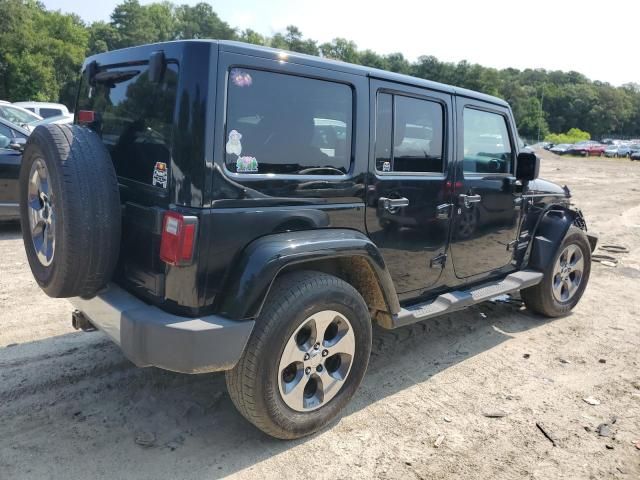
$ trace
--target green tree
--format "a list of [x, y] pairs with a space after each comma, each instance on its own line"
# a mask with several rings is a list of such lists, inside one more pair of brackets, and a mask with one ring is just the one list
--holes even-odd
[[221, 20], [210, 4], [204, 3], [199, 3], [193, 6], [185, 5], [181, 5], [175, 8], [176, 22], [176, 28], [174, 35], [174, 39], [196, 39], [200, 38], [223, 39], [237, 39], [236, 29], [230, 27], [228, 23]]
[[605, 82], [591, 81], [579, 72], [548, 71], [541, 69], [494, 69], [463, 61], [456, 63], [439, 61], [435, 56], [423, 55], [415, 62], [410, 62], [400, 53], [381, 55], [370, 50], [359, 51], [353, 41], [339, 37], [320, 45], [313, 39], [305, 38], [298, 27], [290, 25], [283, 31], [268, 38], [248, 28], [240, 32], [221, 19], [208, 3], [202, 2], [192, 6], [162, 1], [143, 5], [137, 0], [123, 0], [114, 8], [109, 22], [96, 22], [87, 26], [76, 16], [48, 10], [36, 0], [0, 0], [0, 98], [12, 100], [62, 100], [72, 107], [77, 81], [77, 73], [84, 56], [129, 46], [178, 39], [204, 38], [223, 39], [237, 39], [250, 43], [310, 54], [412, 75], [417, 77], [475, 90], [503, 98], [510, 104], [522, 135], [531, 139], [552, 132], [566, 132], [574, 127], [591, 133], [597, 138], [617, 134], [629, 137], [640, 137], [640, 83], [615, 87]]
[[545, 137], [545, 141], [557, 144], [563, 143], [568, 144], [573, 144], [591, 139], [590, 133], [581, 130], [577, 128], [570, 128], [566, 133], [554, 134], [553, 133], [549, 134]]
[[[68, 90], [67, 86], [76, 80], [78, 67], [85, 55], [88, 33], [83, 23], [77, 16], [48, 11], [38, 2], [31, 0], [0, 0], [0, 8], [3, 24], [0, 30], [0, 98], [13, 101], [24, 100], [60, 100], [61, 93], [65, 94]], [[69, 104], [70, 98], [62, 98]]]
[[324, 57], [351, 63], [358, 63], [358, 58], [357, 45], [352, 41], [347, 40], [343, 38], [336, 38], [329, 42], [320, 45], [320, 50]]
[[241, 32], [238, 39], [243, 42], [259, 45], [267, 45], [267, 39], [255, 31], [251, 29], [247, 29]]

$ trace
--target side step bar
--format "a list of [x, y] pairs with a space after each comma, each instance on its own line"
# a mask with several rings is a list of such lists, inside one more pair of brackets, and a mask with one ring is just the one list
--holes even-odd
[[404, 308], [397, 314], [392, 316], [392, 329], [437, 316], [460, 310], [472, 305], [483, 302], [499, 295], [510, 293], [538, 284], [543, 279], [543, 273], [531, 270], [523, 270], [508, 275], [500, 281], [483, 284], [467, 290], [454, 291], [440, 295], [434, 300]]

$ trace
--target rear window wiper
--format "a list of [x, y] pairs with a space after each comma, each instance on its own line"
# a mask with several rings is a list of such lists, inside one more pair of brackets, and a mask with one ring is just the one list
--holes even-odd
[[119, 83], [129, 80], [134, 77], [140, 74], [140, 70], [127, 70], [125, 71], [107, 71], [96, 73], [93, 79], [95, 83], [105, 84], [109, 86], [113, 86]]

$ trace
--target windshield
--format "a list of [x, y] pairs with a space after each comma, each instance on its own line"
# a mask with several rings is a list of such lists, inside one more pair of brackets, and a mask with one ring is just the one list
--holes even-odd
[[36, 120], [40, 120], [40, 117], [34, 114], [29, 112], [12, 106], [6, 105], [0, 105], [0, 117], [1, 117], [13, 123], [18, 125], [31, 122]]

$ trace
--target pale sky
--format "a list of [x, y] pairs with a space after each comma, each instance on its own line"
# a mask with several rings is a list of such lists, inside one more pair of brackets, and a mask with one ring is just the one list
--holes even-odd
[[[489, 67], [542, 68], [549, 70], [575, 70], [594, 80], [606, 81], [616, 85], [632, 82], [640, 83], [640, 2], [636, 0], [538, 0], [524, 2], [520, 0], [394, 0], [386, 2], [371, 0], [267, 0], [208, 0], [220, 17], [232, 26], [241, 29], [249, 28], [269, 36], [292, 24], [298, 26], [305, 37], [324, 42], [339, 36], [355, 41], [359, 49], [370, 49], [380, 53], [401, 52], [412, 61], [421, 55], [433, 55], [442, 61], [456, 62], [464, 59]], [[107, 20], [118, 0], [42, 0], [47, 8], [76, 13], [86, 21]], [[196, 4], [199, 0], [174, 0], [176, 4]], [[142, 5], [153, 1], [141, 0]]]

